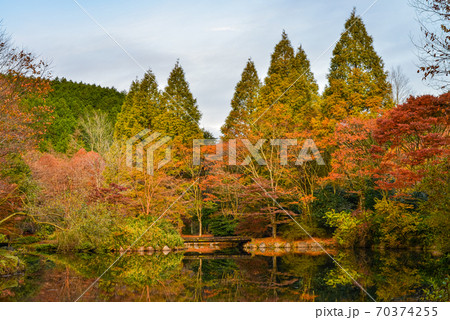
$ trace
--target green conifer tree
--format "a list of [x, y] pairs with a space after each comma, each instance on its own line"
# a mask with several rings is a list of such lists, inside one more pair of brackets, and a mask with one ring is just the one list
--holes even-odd
[[130, 115], [133, 108], [133, 99], [139, 88], [139, 80], [134, 80], [130, 86], [129, 91], [126, 96], [120, 112], [117, 117], [117, 120], [115, 125], [114, 136], [115, 139], [119, 139], [131, 136], [130, 131]]
[[250, 116], [254, 111], [256, 104], [256, 100], [261, 83], [260, 81], [253, 61], [249, 58], [241, 76], [241, 80], [236, 84], [235, 91], [232, 101], [231, 99], [231, 110], [222, 127], [221, 130], [224, 140], [235, 138], [241, 135], [245, 136], [249, 126]]
[[287, 88], [286, 84], [289, 80], [289, 75], [291, 71], [295, 54], [294, 50], [288, 37], [283, 29], [282, 38], [275, 47], [271, 56], [271, 60], [267, 76], [264, 80], [264, 85], [261, 89], [261, 101], [264, 105], [268, 103], [271, 104], [277, 100], [282, 103], [286, 101], [286, 95], [278, 99]]
[[153, 129], [153, 120], [161, 113], [160, 104], [160, 95], [155, 77], [151, 70], [148, 70], [141, 81], [133, 81], [133, 82], [123, 104], [121, 112], [118, 117], [115, 127], [115, 138], [118, 139], [124, 138], [126, 139], [138, 133], [144, 129]]
[[169, 76], [168, 83], [164, 90], [161, 99], [161, 108], [162, 112], [155, 118], [153, 129], [158, 132], [166, 134], [173, 137], [179, 136], [185, 141], [195, 137], [203, 136], [202, 131], [199, 126], [199, 122], [201, 118], [201, 114], [198, 108], [197, 103], [190, 90], [189, 85], [185, 78], [185, 74], [178, 60]]
[[292, 131], [294, 127], [299, 130], [306, 128], [312, 116], [316, 113], [318, 97], [318, 87], [310, 68], [310, 63], [302, 47], [299, 47], [296, 54], [287, 35], [283, 30], [281, 41], [277, 44], [271, 57], [271, 61], [267, 76], [265, 79], [258, 98], [257, 117], [266, 117], [266, 113], [270, 113], [274, 105], [282, 117], [289, 116], [292, 120], [292, 126], [286, 129]]
[[311, 119], [317, 116], [318, 110], [319, 95], [318, 94], [318, 86], [310, 67], [310, 63], [305, 52], [300, 45], [292, 62], [292, 67], [288, 79], [288, 90], [286, 93], [286, 99], [289, 106], [298, 129], [305, 129], [310, 128]]
[[340, 120], [348, 116], [371, 115], [376, 116], [381, 109], [391, 106], [392, 104], [390, 97], [391, 87], [387, 79], [387, 74], [384, 70], [384, 63], [374, 50], [372, 37], [368, 35], [364, 24], [361, 17], [357, 16], [354, 9], [345, 24], [345, 30], [342, 34], [334, 49], [328, 76], [328, 84], [324, 92], [324, 100], [323, 111], [325, 116], [332, 119]]

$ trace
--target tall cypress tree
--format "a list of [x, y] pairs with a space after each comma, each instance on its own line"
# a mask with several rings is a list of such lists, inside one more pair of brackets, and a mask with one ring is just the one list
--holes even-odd
[[[265, 79], [258, 98], [258, 116], [266, 117], [266, 112], [270, 113], [272, 108], [276, 107], [283, 117], [287, 116], [291, 118], [292, 126], [298, 129], [304, 128], [313, 114], [317, 104], [318, 96], [318, 88], [313, 75], [310, 69], [310, 63], [301, 45], [298, 49], [296, 54], [287, 35], [283, 30], [281, 41], [276, 45], [272, 55], [267, 77]], [[292, 130], [293, 128], [287, 129]]]
[[128, 114], [132, 112], [133, 106], [133, 99], [139, 88], [139, 80], [134, 80], [131, 84], [128, 92], [126, 96], [120, 112], [117, 117], [117, 120], [115, 125], [114, 138], [117, 139], [127, 138], [131, 136], [130, 131], [130, 120]]
[[232, 101], [231, 99], [231, 110], [222, 127], [221, 131], [225, 140], [238, 137], [240, 135], [245, 136], [245, 132], [249, 129], [250, 116], [255, 108], [258, 91], [261, 85], [253, 60], [249, 59], [241, 75], [241, 80], [236, 84], [235, 91]]
[[391, 88], [387, 78], [387, 74], [384, 70], [384, 63], [374, 50], [372, 37], [368, 35], [364, 24], [361, 17], [357, 16], [354, 8], [351, 14], [345, 25], [345, 30], [342, 34], [333, 51], [333, 55], [328, 76], [328, 84], [324, 92], [324, 104], [323, 111], [326, 117], [338, 120], [340, 120], [348, 116], [369, 115], [377, 115], [381, 109], [388, 107], [392, 104], [390, 97]]
[[203, 134], [198, 124], [201, 118], [201, 114], [198, 108], [197, 103], [190, 90], [189, 85], [185, 78], [185, 74], [178, 60], [169, 76], [168, 81], [161, 98], [161, 105], [162, 113], [155, 118], [154, 130], [159, 132], [167, 134], [171, 136], [179, 136], [186, 140], [193, 137], [197, 137]]
[[[287, 84], [292, 67], [295, 54], [294, 50], [288, 37], [283, 29], [282, 35], [282, 39], [277, 43], [271, 56], [271, 60], [267, 76], [264, 80], [264, 84], [261, 90], [261, 97], [260, 101], [264, 104], [273, 103], [287, 88], [288, 84]], [[285, 96], [279, 99], [280, 102], [284, 102], [286, 98]]]
[[271, 61], [268, 72], [268, 78], [265, 79], [268, 81], [272, 75], [277, 75], [283, 78], [287, 77], [289, 73], [292, 66], [292, 61], [294, 57], [294, 50], [288, 37], [284, 29], [282, 33], [282, 38], [277, 44], [274, 49], [274, 51], [271, 56]]
[[310, 67], [310, 63], [305, 52], [300, 45], [292, 62], [292, 67], [288, 79], [288, 86], [291, 86], [286, 93], [286, 100], [288, 101], [294, 120], [300, 129], [305, 129], [310, 127], [311, 119], [317, 115], [319, 98], [318, 93], [318, 86]]
[[161, 112], [160, 103], [160, 94], [156, 80], [154, 74], [149, 70], [144, 76], [140, 83], [138, 91], [134, 97], [134, 104], [138, 112], [138, 116], [135, 120], [137, 124], [142, 126], [143, 128], [147, 128], [152, 129], [153, 125], [153, 119]]
[[121, 112], [118, 116], [114, 135], [116, 139], [129, 138], [144, 129], [153, 129], [153, 119], [161, 112], [160, 107], [160, 95], [155, 77], [151, 70], [148, 70], [145, 74], [142, 80], [140, 81], [135, 80], [131, 85], [129, 92], [126, 97]]

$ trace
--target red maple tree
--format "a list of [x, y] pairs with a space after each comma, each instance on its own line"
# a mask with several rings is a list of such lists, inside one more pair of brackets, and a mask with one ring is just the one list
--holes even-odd
[[449, 132], [450, 126], [450, 92], [437, 97], [430, 95], [426, 95], [418, 97], [410, 97], [407, 102], [391, 110], [378, 119], [374, 133], [374, 137], [378, 145], [373, 147], [373, 155], [381, 160], [380, 166], [375, 172], [375, 177], [378, 178], [377, 184], [381, 189], [388, 190], [394, 189], [403, 190], [413, 186], [423, 178], [432, 166], [448, 160], [450, 140]]

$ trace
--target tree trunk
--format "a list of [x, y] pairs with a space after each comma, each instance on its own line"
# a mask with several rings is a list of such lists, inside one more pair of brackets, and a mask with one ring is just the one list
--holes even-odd
[[364, 210], [365, 205], [364, 207], [365, 200], [365, 197], [363, 192], [362, 190], [359, 198], [359, 209], [362, 213]]
[[276, 218], [274, 213], [271, 218], [272, 228], [272, 237], [275, 238], [277, 237], [277, 231]]

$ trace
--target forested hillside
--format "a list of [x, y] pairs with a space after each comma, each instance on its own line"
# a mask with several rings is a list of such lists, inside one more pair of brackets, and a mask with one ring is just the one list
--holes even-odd
[[52, 106], [54, 118], [46, 133], [43, 137], [41, 144], [41, 150], [46, 151], [53, 150], [57, 152], [66, 153], [71, 148], [82, 147], [89, 148], [83, 136], [83, 131], [80, 125], [80, 120], [85, 119], [91, 116], [95, 113], [103, 113], [111, 124], [114, 125], [118, 114], [124, 101], [125, 93], [117, 91], [115, 88], [107, 88], [92, 84], [79, 83], [68, 80], [64, 78], [57, 78], [50, 82], [51, 91], [45, 100], [46, 105]]

